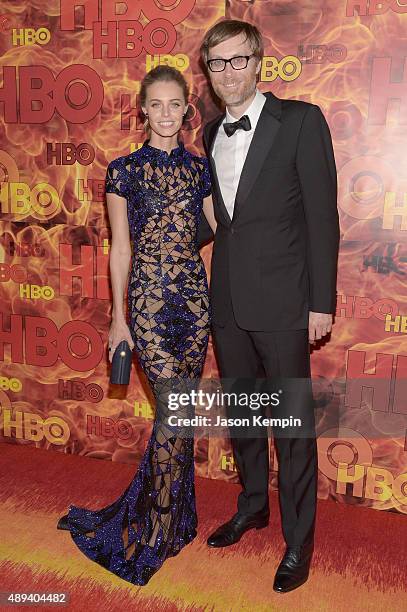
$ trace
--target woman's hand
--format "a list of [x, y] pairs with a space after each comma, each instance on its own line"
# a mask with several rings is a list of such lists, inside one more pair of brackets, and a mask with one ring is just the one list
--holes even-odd
[[111, 325], [109, 332], [108, 341], [109, 350], [108, 353], [109, 361], [112, 362], [113, 355], [117, 346], [122, 340], [127, 340], [132, 351], [134, 347], [134, 344], [129, 328], [124, 319], [118, 320], [113, 319]]

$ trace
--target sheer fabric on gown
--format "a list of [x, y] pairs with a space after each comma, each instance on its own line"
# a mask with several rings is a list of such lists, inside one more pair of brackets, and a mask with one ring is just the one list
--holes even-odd
[[151, 436], [133, 481], [115, 502], [99, 510], [90, 510], [70, 505], [68, 517], [70, 531], [75, 544], [91, 559], [133, 584], [145, 584], [168, 557], [174, 556], [196, 536], [197, 522], [194, 481], [194, 442], [192, 428], [181, 423], [169, 424], [168, 417], [190, 418], [194, 415], [193, 405], [179, 406], [177, 410], [171, 410], [169, 400], [176, 394], [189, 392], [197, 386], [202, 372], [208, 342], [210, 314], [206, 273], [197, 245], [197, 231], [203, 200], [210, 192], [210, 181], [207, 160], [193, 155], [181, 143], [169, 154], [146, 143], [137, 151], [109, 163], [106, 179], [106, 191], [126, 197], [130, 234], [134, 246], [128, 288], [129, 326], [139, 361], [154, 394], [156, 412]]

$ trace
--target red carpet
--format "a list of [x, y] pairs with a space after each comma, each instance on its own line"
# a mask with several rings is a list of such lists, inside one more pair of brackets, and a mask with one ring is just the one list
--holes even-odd
[[[137, 466], [114, 463], [12, 444], [0, 444], [0, 591], [68, 592], [71, 601], [64, 609], [83, 611], [223, 611], [334, 611], [373, 610], [377, 612], [407, 609], [407, 601], [405, 593], [406, 517], [402, 515], [319, 500], [314, 562], [308, 582], [292, 593], [280, 595], [272, 591], [273, 576], [284, 548], [280, 527], [277, 493], [270, 492], [272, 514], [270, 527], [259, 531], [251, 531], [236, 545], [226, 549], [212, 550], [205, 543], [206, 537], [219, 522], [233, 514], [239, 486], [201, 478], [196, 481], [199, 522], [198, 537], [176, 557], [168, 560], [145, 587], [135, 587], [87, 559], [75, 546], [68, 532], [56, 530], [57, 519], [64, 513], [70, 503], [95, 508], [111, 503], [133, 478]], [[44, 606], [15, 606], [9, 610], [51, 609]]]

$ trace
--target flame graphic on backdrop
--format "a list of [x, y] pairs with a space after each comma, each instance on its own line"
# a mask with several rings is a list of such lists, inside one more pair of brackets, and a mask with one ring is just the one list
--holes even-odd
[[[374, 302], [386, 296], [398, 304], [400, 314], [407, 314], [405, 234], [396, 220], [392, 229], [383, 228], [384, 192], [405, 193], [407, 183], [405, 141], [406, 131], [396, 108], [390, 105], [386, 121], [378, 125], [369, 122], [373, 58], [391, 55], [395, 70], [404, 57], [406, 15], [392, 12], [368, 17], [346, 17], [346, 3], [309, 0], [208, 2], [198, 0], [187, 18], [176, 26], [177, 42], [173, 53], [186, 53], [191, 63], [185, 74], [191, 89], [193, 106], [182, 136], [189, 150], [202, 154], [200, 140], [202, 125], [218, 113], [198, 60], [202, 33], [224, 15], [258, 24], [264, 36], [266, 54], [280, 59], [315, 45], [346, 48], [344, 61], [302, 61], [301, 75], [293, 81], [260, 82], [260, 90], [271, 90], [280, 97], [306, 100], [319, 105], [327, 118], [333, 138], [339, 183], [339, 208], [342, 238], [338, 276], [338, 296], [366, 296]], [[42, 182], [51, 185], [58, 194], [57, 206], [44, 217], [31, 208], [21, 216], [3, 209], [3, 230], [0, 245], [0, 263], [23, 265], [28, 283], [53, 287], [56, 296], [50, 300], [20, 298], [19, 284], [11, 280], [0, 284], [1, 297], [8, 313], [50, 318], [59, 329], [68, 321], [90, 321], [106, 344], [110, 321], [111, 300], [81, 297], [80, 284], [74, 282], [73, 296], [59, 295], [59, 244], [72, 244], [74, 262], [79, 262], [80, 245], [102, 246], [111, 236], [104, 199], [78, 200], [78, 181], [103, 180], [108, 162], [145, 140], [140, 119], [131, 118], [128, 130], [122, 127], [121, 99], [125, 95], [135, 107], [140, 83], [146, 69], [145, 51], [137, 59], [92, 58], [93, 33], [84, 29], [79, 15], [75, 31], [60, 31], [60, 1], [17, 1], [4, 4], [3, 10], [13, 28], [49, 28], [52, 40], [46, 45], [12, 46], [10, 31], [0, 33], [1, 68], [39, 65], [48, 67], [55, 77], [65, 68], [74, 64], [90, 66], [103, 80], [104, 97], [101, 111], [87, 123], [70, 123], [56, 111], [50, 121], [38, 124], [6, 123], [0, 116], [0, 125], [5, 151], [0, 152], [0, 181], [26, 183], [31, 189]], [[15, 412], [33, 412], [42, 418], [59, 416], [67, 423], [72, 436], [62, 450], [130, 463], [142, 453], [152, 422], [134, 415], [135, 402], [153, 402], [140, 369], [134, 374], [125, 399], [108, 387], [108, 368], [105, 354], [92, 371], [74, 372], [60, 359], [48, 369], [13, 362], [6, 348], [2, 373], [23, 381], [23, 392], [9, 395]], [[336, 317], [331, 339], [312, 353], [314, 378], [320, 376], [328, 380], [345, 378], [348, 351], [366, 351], [366, 370], [374, 368], [377, 353], [407, 355], [406, 334], [385, 332], [382, 318]], [[402, 436], [388, 437], [386, 414], [373, 414], [371, 406], [363, 404], [359, 410], [349, 411], [344, 426], [363, 432], [366, 420], [373, 418], [378, 435], [370, 441], [375, 465], [388, 468], [395, 476], [407, 469]], [[236, 472], [221, 468], [223, 456], [230, 456], [229, 441], [198, 437], [196, 445], [197, 473], [237, 481]], [[47, 143], [89, 143], [96, 153], [91, 165], [47, 165]], [[58, 399], [58, 380], [73, 379], [100, 386], [104, 399], [98, 402]], [[87, 415], [129, 422], [133, 433], [130, 438], [100, 436], [85, 432]], [[46, 253], [46, 257], [22, 257], [10, 254], [9, 243], [35, 243]], [[319, 496], [350, 500], [336, 491], [336, 483], [320, 473]], [[363, 263], [375, 256], [390, 256], [397, 265], [384, 274]], [[203, 372], [206, 379], [219, 376], [211, 344]], [[395, 504], [358, 498], [356, 502], [384, 509]], [[211, 248], [206, 246], [201, 253], [209, 276]], [[56, 448], [45, 437], [35, 445]], [[275, 473], [270, 483], [276, 485]]]
[[[59, 247], [61, 243], [73, 245], [73, 261], [78, 264], [81, 245], [101, 246], [110, 235], [105, 201], [78, 201], [76, 185], [80, 179], [86, 184], [90, 179], [104, 180], [107, 162], [130, 151], [145, 139], [141, 120], [133, 118], [128, 129], [121, 129], [121, 97], [128, 95], [132, 106], [136, 106], [140, 82], [146, 72], [146, 52], [135, 59], [92, 59], [92, 31], [84, 30], [78, 15], [76, 30], [67, 32], [59, 30], [60, 0], [44, 4], [40, 2], [16, 2], [4, 8], [12, 28], [49, 28], [52, 40], [46, 45], [12, 46], [10, 32], [4, 32], [0, 38], [1, 66], [23, 66], [46, 65], [56, 77], [63, 69], [74, 64], [89, 66], [99, 74], [103, 82], [104, 93], [103, 106], [94, 119], [86, 123], [69, 123], [56, 111], [51, 120], [40, 124], [6, 123], [2, 113], [0, 124], [7, 153], [3, 152], [0, 161], [0, 180], [26, 183], [32, 188], [39, 183], [48, 183], [57, 191], [59, 200], [54, 212], [46, 217], [37, 215], [32, 208], [25, 215], [3, 212], [3, 228], [0, 249], [0, 263], [24, 265], [28, 284], [53, 287], [56, 296], [51, 301], [21, 298], [18, 284], [11, 280], [0, 284], [1, 297], [8, 313], [50, 318], [59, 329], [68, 321], [89, 321], [101, 333], [105, 347], [110, 323], [111, 301], [81, 297], [80, 283], [73, 283], [73, 296], [59, 295]], [[5, 349], [3, 373], [23, 381], [23, 389], [16, 399], [10, 394], [14, 413], [33, 413], [44, 420], [48, 417], [60, 417], [67, 423], [71, 436], [62, 450], [125, 462], [132, 462], [141, 456], [151, 428], [151, 420], [134, 415], [134, 403], [152, 403], [152, 397], [140, 368], [134, 373], [126, 397], [117, 396], [119, 392], [110, 388], [108, 382], [108, 363], [106, 354], [92, 371], [74, 372], [59, 358], [53, 367], [44, 368], [11, 362], [11, 354]], [[224, 15], [224, 2], [214, 1], [209, 3], [198, 0], [190, 16], [177, 26], [177, 44], [174, 53], [186, 53], [191, 64], [185, 74], [190, 86], [192, 106], [182, 136], [186, 145], [193, 152], [201, 154], [200, 136], [202, 125], [218, 112], [209, 93], [204, 76], [198, 66], [201, 33]], [[46, 165], [46, 148], [48, 143], [89, 143], [96, 152], [92, 165]], [[79, 381], [100, 385], [105, 399], [97, 403], [57, 398], [58, 379]], [[116, 420], [125, 419], [133, 432], [130, 438], [98, 436], [86, 433], [86, 420], [89, 415]], [[10, 255], [11, 243], [32, 243], [45, 252], [45, 257], [22, 257]], [[196, 458], [198, 474], [207, 475], [207, 439], [197, 439]], [[217, 373], [212, 351], [209, 347], [204, 375], [209, 377]], [[206, 246], [202, 254], [209, 275], [211, 248]], [[44, 437], [36, 446], [53, 447], [51, 443]], [[4, 316], [5, 329], [10, 321]]]
[[[390, 12], [372, 17], [346, 17], [346, 2], [337, 2], [297, 0], [240, 2], [231, 0], [227, 4], [227, 17], [240, 19], [256, 24], [262, 31], [265, 42], [265, 54], [281, 59], [289, 55], [298, 55], [298, 49], [322, 45], [332, 49], [338, 44], [346, 48], [346, 60], [339, 62], [326, 60], [320, 63], [302, 62], [301, 75], [295, 81], [286, 82], [281, 79], [259, 85], [262, 92], [270, 89], [279, 97], [305, 100], [320, 105], [331, 129], [338, 172], [341, 237], [337, 293], [344, 296], [366, 296], [374, 302], [382, 298], [389, 298], [398, 304], [400, 314], [407, 314], [406, 265], [405, 232], [399, 230], [397, 224], [390, 230], [382, 229], [383, 199], [380, 195], [380, 186], [390, 192], [405, 192], [407, 178], [405, 145], [406, 130], [401, 124], [396, 109], [389, 107], [386, 121], [381, 125], [368, 124], [372, 58], [389, 55], [389, 40], [394, 64], [405, 56], [405, 29], [407, 16]], [[323, 375], [328, 380], [345, 378], [346, 372], [346, 353], [353, 350], [366, 351], [366, 371], [373, 370], [377, 353], [407, 355], [406, 335], [384, 332], [384, 321], [376, 318], [347, 318], [336, 316], [331, 339], [320, 349], [312, 352], [313, 376]], [[406, 471], [407, 463], [404, 447], [405, 415], [400, 415], [393, 439], [388, 436], [388, 414], [374, 412], [370, 406], [362, 404], [359, 410], [348, 411], [343, 425], [363, 434], [372, 420], [376, 429], [375, 437], [369, 440], [375, 465], [389, 468], [395, 476]], [[347, 166], [356, 156], [375, 156], [381, 181], [365, 176], [352, 186], [347, 175]], [[382, 275], [362, 262], [373, 254], [385, 256], [390, 254], [400, 267]], [[336, 492], [336, 484], [320, 472], [319, 497], [347, 498]], [[404, 513], [407, 508], [400, 503], [364, 500], [360, 499], [359, 503], [384, 509], [395, 506]], [[224, 450], [214, 449], [213, 470], [220, 464], [219, 457], [230, 452], [226, 444]], [[376, 207], [369, 205], [377, 192]], [[348, 214], [353, 205], [354, 216]]]

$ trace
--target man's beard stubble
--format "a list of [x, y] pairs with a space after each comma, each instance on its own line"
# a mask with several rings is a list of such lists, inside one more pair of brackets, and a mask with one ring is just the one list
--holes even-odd
[[227, 107], [231, 108], [236, 106], [240, 106], [246, 102], [255, 92], [257, 83], [255, 81], [254, 84], [251, 83], [244, 87], [241, 92], [230, 92], [230, 96], [226, 96], [227, 92], [224, 88], [220, 89], [214, 88], [216, 93], [221, 100], [225, 103]]

